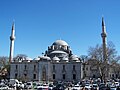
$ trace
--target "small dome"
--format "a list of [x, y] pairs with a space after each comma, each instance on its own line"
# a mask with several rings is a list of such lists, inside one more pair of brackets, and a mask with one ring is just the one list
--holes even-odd
[[65, 41], [61, 40], [57, 40], [52, 44], [55, 45], [59, 45], [64, 46], [68, 46], [68, 45]]
[[57, 61], [61, 60], [59, 58], [55, 56], [56, 57], [51, 58], [56, 61]]
[[29, 57], [26, 57], [26, 60], [33, 60]]
[[50, 57], [46, 56], [41, 56], [38, 58], [46, 59], [47, 60], [51, 60]]
[[62, 60], [67, 61], [68, 61], [68, 58], [67, 57], [63, 57]]
[[34, 58], [34, 60], [40, 60], [40, 58]]
[[71, 58], [71, 60], [75, 60], [75, 61], [79, 60], [79, 59], [77, 55], [73, 55], [69, 58]]

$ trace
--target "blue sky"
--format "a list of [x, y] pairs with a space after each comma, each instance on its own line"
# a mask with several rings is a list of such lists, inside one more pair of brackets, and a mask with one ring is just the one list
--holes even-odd
[[107, 35], [107, 41], [112, 41], [115, 45], [116, 49], [119, 55], [120, 53], [120, 38], [119, 40], [120, 34], [119, 36], [120, 30], [120, 1], [118, 0], [0, 0], [0, 56], [9, 56], [9, 52], [10, 42], [9, 37], [11, 33], [12, 22], [15, 21], [16, 38], [15, 42], [14, 57], [18, 54], [25, 54], [32, 58], [39, 56], [42, 52], [46, 51], [48, 46], [52, 45], [52, 43], [58, 39], [61, 39], [66, 41], [70, 46], [74, 54], [79, 55], [77, 56], [83, 55], [87, 55], [88, 48], [93, 45], [93, 48], [96, 44], [100, 44], [102, 43], [101, 36], [101, 34], [100, 36], [102, 30], [101, 23], [102, 16], [104, 16], [105, 23], [108, 37]]

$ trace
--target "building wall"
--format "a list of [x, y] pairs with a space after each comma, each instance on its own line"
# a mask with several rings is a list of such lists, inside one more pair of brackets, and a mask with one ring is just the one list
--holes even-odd
[[[38, 80], [38, 63], [36, 62], [12, 62], [10, 66], [10, 78], [12, 79], [16, 78], [20, 80], [25, 81]], [[34, 74], [36, 74], [36, 76], [34, 79]]]
[[[73, 62], [62, 63], [64, 62], [60, 63], [61, 62], [57, 63], [57, 62], [55, 63], [47, 61], [40, 61], [38, 62], [15, 62], [11, 63], [10, 78], [15, 78], [19, 79], [23, 81], [73, 81], [74, 79], [73, 80], [73, 75], [74, 73], [76, 75], [76, 79], [75, 80], [81, 80], [81, 63], [79, 62], [75, 62], [71, 63]], [[45, 79], [43, 80], [43, 73], [45, 69]], [[53, 69], [53, 65], [55, 65], [55, 72]], [[36, 79], [34, 79], [34, 74], [36, 74]], [[55, 79], [53, 79], [53, 74], [55, 74]], [[63, 79], [63, 74], [65, 74], [65, 79]], [[65, 70], [63, 70], [63, 69], [63, 64], [65, 68]], [[73, 70], [73, 67], [75, 67], [75, 70]], [[17, 74], [17, 77], [14, 75]], [[33, 68], [36, 67], [36, 69]]]
[[[70, 63], [52, 63], [51, 67], [52, 69], [52, 77], [54, 73], [55, 75], [55, 79], [52, 80], [61, 81], [70, 81], [75, 80], [73, 78], [73, 74], [77, 75], [76, 76], [76, 80], [80, 80], [81, 78], [81, 64], [79, 63], [74, 63], [68, 62]], [[63, 74], [65, 74], [65, 79], [63, 78]], [[53, 64], [55, 67], [55, 71], [53, 68]], [[73, 68], [75, 65], [75, 70], [73, 70]]]

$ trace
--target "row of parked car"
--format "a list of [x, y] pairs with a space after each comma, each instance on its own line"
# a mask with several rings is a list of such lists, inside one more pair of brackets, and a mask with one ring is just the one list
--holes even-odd
[[17, 90], [21, 89], [22, 90], [27, 90], [25, 89], [30, 90], [55, 90], [60, 89], [61, 90], [65, 90], [65, 88], [62, 84], [58, 84], [54, 85], [53, 82], [47, 83], [45, 83], [41, 82], [43, 83], [38, 82], [34, 82], [30, 81], [31, 82], [25, 82], [23, 83], [19, 81], [16, 79], [11, 79], [9, 80], [2, 80], [0, 83], [0, 90]]
[[16, 79], [11, 79], [9, 80], [0, 80], [0, 90], [9, 90], [11, 88], [17, 88], [18, 87], [23, 88], [24, 86], [25, 85], [21, 82], [20, 82]]
[[72, 88], [72, 90], [84, 90], [82, 89], [87, 90], [120, 90], [120, 82], [113, 82], [109, 81], [105, 83], [98, 82], [100, 83], [96, 82], [92, 82], [92, 83], [88, 81], [86, 83], [85, 81], [80, 83], [75, 84]]
[[76, 82], [65, 82], [61, 81], [63, 82], [59, 81], [46, 83], [44, 82], [35, 82], [29, 81], [31, 82], [25, 82], [23, 83], [19, 81], [16, 79], [12, 79], [8, 80], [1, 80], [0, 83], [0, 90], [8, 90], [12, 89], [13, 90], [17, 90], [21, 89], [22, 90], [27, 90], [25, 89], [30, 90], [65, 90], [67, 88], [68, 88], [67, 90], [83, 90], [81, 89], [90, 90], [120, 90], [120, 84], [119, 82], [115, 82], [109, 81], [105, 83], [97, 82], [86, 81]]

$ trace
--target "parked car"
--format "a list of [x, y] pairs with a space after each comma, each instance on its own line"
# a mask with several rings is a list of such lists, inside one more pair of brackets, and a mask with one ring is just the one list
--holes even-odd
[[37, 86], [37, 90], [43, 90], [43, 86], [39, 84]]
[[48, 90], [49, 87], [48, 84], [43, 84], [42, 90], [43, 89], [44, 90]]
[[76, 86], [75, 84], [72, 90], [80, 90], [80, 86], [77, 84]]
[[54, 88], [53, 86], [53, 90], [65, 90], [65, 88], [63, 84], [57, 84]]
[[54, 87], [52, 84], [49, 84], [49, 90], [53, 90], [53, 86]]
[[32, 89], [33, 87], [32, 82], [27, 82], [25, 87], [28, 89]]
[[9, 87], [13, 87], [12, 88], [20, 86], [19, 85], [19, 81], [16, 79], [10, 79], [9, 82]]
[[91, 89], [92, 86], [89, 84], [85, 84], [85, 88], [88, 90], [92, 90]]
[[110, 90], [117, 90], [116, 86], [112, 85], [110, 86]]
[[0, 84], [0, 90], [8, 90], [10, 88], [6, 85], [2, 84], [1, 86]]
[[19, 87], [22, 89], [24, 89], [24, 84], [21, 82], [19, 82]]
[[119, 86], [119, 82], [115, 82], [115, 86], [118, 87]]
[[37, 82], [33, 82], [33, 88], [36, 89], [37, 89], [38, 85], [39, 86], [41, 85]]
[[99, 90], [106, 90], [107, 88], [108, 87], [104, 84], [106, 83], [100, 83], [99, 88]]
[[99, 90], [99, 86], [97, 84], [93, 84], [92, 86], [92, 90]]

